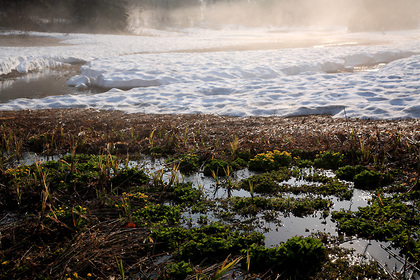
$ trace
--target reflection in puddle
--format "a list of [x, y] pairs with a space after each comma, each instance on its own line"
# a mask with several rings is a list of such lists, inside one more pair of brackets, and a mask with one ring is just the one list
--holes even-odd
[[[338, 236], [336, 223], [331, 220], [330, 216], [323, 218], [321, 213], [319, 212], [311, 216], [301, 217], [297, 217], [292, 214], [281, 217], [281, 228], [277, 225], [268, 223], [264, 226], [270, 227], [270, 231], [264, 234], [266, 238], [265, 242], [266, 246], [275, 246], [282, 242], [284, 242], [297, 235], [305, 236], [309, 236], [314, 233], [319, 232], [330, 234], [333, 236]], [[358, 207], [366, 207], [371, 196], [368, 191], [354, 189], [353, 197], [349, 200], [339, 200], [333, 196], [323, 197], [332, 200], [333, 205], [330, 211], [338, 211], [342, 209], [351, 210], [357, 210]]]
[[[286, 241], [295, 235], [307, 236], [317, 232], [329, 233], [334, 236], [338, 236], [336, 224], [329, 217], [323, 218], [321, 213], [317, 213], [313, 215], [304, 217], [297, 217], [290, 213], [286, 214], [278, 213], [278, 222], [269, 222], [263, 219], [263, 215], [259, 214], [254, 217], [243, 217], [235, 214], [232, 218], [242, 223], [246, 220], [253, 218], [260, 224], [265, 236], [265, 243], [267, 247], [276, 246], [280, 243]], [[200, 172], [185, 176], [178, 173], [178, 180], [186, 182], [191, 182], [195, 188], [203, 189], [207, 198], [216, 200], [225, 199], [229, 197], [251, 197], [248, 191], [240, 189], [234, 189], [228, 193], [226, 188], [216, 186], [215, 180], [211, 177], [205, 176]], [[340, 200], [333, 196], [325, 197], [333, 202], [333, 206], [330, 211], [338, 211], [342, 209], [351, 210], [357, 210], [358, 208], [367, 206], [371, 195], [368, 191], [354, 189], [353, 197], [349, 200]], [[146, 157], [140, 161], [131, 161], [128, 166], [141, 166], [152, 173], [164, 169], [163, 179], [167, 181], [171, 174], [169, 168], [165, 166], [164, 159], [151, 159]], [[192, 226], [200, 224], [199, 220], [205, 215], [208, 220], [213, 222], [220, 221], [218, 215], [212, 211], [204, 214], [185, 211], [183, 216]], [[257, 174], [247, 169], [244, 169], [232, 172], [231, 179], [236, 182]], [[290, 185], [315, 184], [301, 179], [292, 178], [285, 183]], [[334, 174], [332, 171], [328, 170], [322, 173], [332, 178]], [[319, 170], [311, 169], [304, 169], [305, 173], [319, 172]], [[289, 195], [296, 198], [301, 197], [305, 197], [308, 195]], [[222, 181], [224, 179], [222, 175], [219, 179]]]
[[[373, 260], [377, 261], [382, 267], [385, 270], [391, 275], [400, 274], [403, 272], [405, 262], [408, 262], [404, 258], [400, 256], [398, 250], [392, 247], [390, 242], [381, 242], [373, 240], [368, 240], [357, 238], [343, 243], [340, 246], [347, 249], [353, 249], [355, 253]], [[407, 275], [412, 273], [412, 271], [407, 271]], [[409, 277], [405, 279], [419, 279]]]
[[66, 83], [70, 77], [78, 74], [80, 69], [80, 65], [69, 65], [71, 66], [61, 67], [58, 69], [44, 69], [46, 70], [32, 72], [20, 77], [0, 79], [0, 103], [4, 103], [19, 98], [30, 98], [28, 99], [41, 98], [51, 96], [73, 94], [92, 94], [105, 91], [94, 88], [82, 91], [75, 89], [77, 88], [67, 86]]

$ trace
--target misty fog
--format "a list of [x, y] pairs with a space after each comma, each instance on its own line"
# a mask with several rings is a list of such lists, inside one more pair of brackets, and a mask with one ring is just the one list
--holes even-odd
[[166, 27], [187, 27], [200, 26], [217, 28], [223, 25], [260, 26], [267, 27], [271, 26], [282, 27], [315, 26], [338, 25], [347, 26], [350, 31], [379, 31], [399, 29], [411, 29], [419, 27], [420, 9], [420, 1], [414, 0], [292, 0], [233, 0], [229, 1], [203, 0], [189, 1], [188, 5], [176, 5], [179, 1], [174, 1], [170, 7], [163, 5], [151, 5], [139, 0], [131, 0], [127, 10], [128, 14], [128, 29], [134, 30], [139, 27], [161, 28]]
[[350, 31], [380, 31], [402, 29], [414, 29], [420, 26], [420, 0], [414, 0], [239, 0], [19, 0], [0, 0], [0, 27], [27, 30], [66, 32], [104, 32], [119, 33], [128, 31], [138, 33], [138, 29], [145, 28], [163, 29], [168, 28], [203, 27], [217, 29], [225, 26], [266, 27], [344, 26]]

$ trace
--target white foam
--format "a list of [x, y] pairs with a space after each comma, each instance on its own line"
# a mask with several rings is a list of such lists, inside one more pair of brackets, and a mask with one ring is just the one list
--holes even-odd
[[[106, 92], [92, 95], [85, 94], [54, 96], [38, 99], [16, 99], [0, 105], [1, 110], [57, 108], [92, 108], [151, 113], [206, 113], [241, 116], [286, 116], [316, 114], [329, 114], [339, 117], [381, 118], [387, 119], [420, 117], [420, 35], [419, 30], [389, 33], [385, 35], [377, 33], [353, 34], [336, 31], [323, 34], [302, 30], [300, 34], [257, 29], [216, 31], [190, 29], [183, 32], [167, 32], [157, 36], [129, 36], [72, 34], [68, 36], [48, 34], [65, 40], [66, 45], [40, 48], [0, 48], [0, 73], [7, 73], [14, 70], [24, 73], [31, 70], [55, 66], [74, 61], [89, 61], [81, 69], [81, 74], [70, 79], [66, 84], [80, 88], [94, 86], [110, 89]], [[368, 65], [386, 63], [384, 67], [368, 72], [336, 73], [343, 69], [352, 69], [358, 65]], [[285, 39], [302, 43], [302, 36], [307, 36], [314, 43], [310, 46], [289, 48], [279, 47]], [[249, 51], [235, 51], [236, 45], [254, 44]], [[213, 48], [227, 48], [231, 51], [201, 51]], [[255, 43], [262, 49], [256, 50]], [[273, 46], [265, 50], [269, 44]]]

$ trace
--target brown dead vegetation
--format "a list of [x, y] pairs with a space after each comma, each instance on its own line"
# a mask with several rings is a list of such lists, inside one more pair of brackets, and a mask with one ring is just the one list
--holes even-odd
[[[300, 149], [310, 152], [330, 150], [339, 151], [360, 150], [361, 145], [372, 154], [376, 154], [388, 163], [397, 166], [415, 164], [417, 160], [415, 157], [420, 145], [420, 119], [383, 120], [340, 119], [322, 115], [317, 115], [283, 118], [285, 117], [251, 117], [247, 118], [210, 115], [174, 115], [128, 114], [118, 111], [101, 111], [89, 109], [59, 109], [61, 110], [13, 111], [0, 111], [0, 121], [4, 129], [9, 128], [22, 137], [24, 149], [47, 153], [70, 152], [59, 150], [64, 147], [69, 149], [75, 137], [84, 143], [77, 148], [81, 151], [98, 151], [102, 147], [112, 145], [121, 153], [147, 153], [152, 146], [161, 148], [170, 153], [182, 153], [193, 149], [202, 153], [217, 153], [228, 150], [231, 143], [236, 136], [239, 142], [239, 150], [248, 151], [252, 154], [275, 149], [284, 150]], [[28, 141], [40, 135], [47, 135], [61, 142], [57, 150], [38, 141]]]

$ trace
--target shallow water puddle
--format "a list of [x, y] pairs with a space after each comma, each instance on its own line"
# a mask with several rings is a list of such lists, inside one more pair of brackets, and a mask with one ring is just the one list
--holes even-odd
[[[331, 218], [331, 212], [343, 209], [356, 211], [359, 207], [366, 207], [372, 196], [370, 192], [355, 188], [351, 200], [341, 200], [333, 196], [322, 197], [333, 202], [332, 206], [328, 211], [328, 216], [324, 216], [321, 210], [311, 215], [303, 217], [298, 217], [290, 213], [269, 210], [260, 212], [255, 215], [248, 215], [244, 216], [237, 213], [225, 213], [222, 204], [232, 197], [251, 197], [250, 192], [240, 189], [234, 189], [230, 191], [217, 185], [215, 179], [208, 176], [204, 176], [202, 172], [198, 172], [188, 175], [184, 175], [177, 172], [176, 177], [180, 182], [191, 182], [194, 187], [202, 190], [206, 198], [215, 201], [215, 207], [205, 213], [195, 212], [187, 208], [182, 215], [182, 225], [188, 227], [195, 227], [212, 222], [218, 222], [246, 224], [250, 224], [265, 235], [265, 246], [270, 247], [276, 246], [295, 236], [309, 236], [316, 232], [326, 233], [332, 236], [338, 236], [336, 224]], [[388, 242], [382, 242], [360, 239], [348, 239], [340, 246], [350, 249], [354, 249], [355, 253], [363, 255], [367, 258], [376, 260], [385, 269], [391, 272], [400, 271], [404, 264], [403, 259], [398, 256], [398, 251], [392, 248]], [[120, 164], [123, 166], [143, 168], [152, 177], [160, 172], [162, 180], [167, 182], [173, 175], [174, 171], [168, 166], [162, 158], [154, 159], [145, 155], [141, 160], [124, 162]], [[43, 157], [27, 153], [19, 163], [29, 165], [37, 161], [44, 162], [51, 160], [58, 160], [61, 156]], [[244, 169], [232, 172], [230, 179], [234, 182], [238, 182], [258, 173]], [[292, 185], [314, 184], [315, 183], [292, 177], [285, 183]], [[282, 195], [295, 198], [318, 197], [310, 194], [295, 195], [291, 194]], [[311, 168], [304, 168], [303, 173], [318, 173], [321, 171]], [[333, 178], [334, 173], [327, 169], [321, 173]], [[220, 183], [227, 178], [219, 177]], [[271, 215], [272, 219], [267, 219], [266, 214]]]
[[[277, 222], [271, 221], [267, 221], [263, 218], [263, 214], [258, 214], [253, 217], [249, 216], [245, 217], [236, 214], [229, 218], [242, 222], [252, 219], [256, 219], [264, 230], [265, 239], [266, 246], [275, 246], [282, 242], [286, 241], [290, 238], [297, 235], [307, 236], [318, 231], [337, 236], [336, 224], [329, 217], [323, 218], [321, 213], [316, 213], [312, 215], [303, 217], [298, 217], [291, 214], [285, 214], [279, 213]], [[242, 189], [236, 189], [228, 190], [225, 188], [216, 186], [214, 178], [205, 175], [202, 173], [198, 172], [186, 176], [179, 173], [177, 177], [179, 181], [187, 182], [191, 182], [194, 187], [203, 190], [206, 198], [213, 200], [222, 200], [233, 197], [251, 197], [250, 192]], [[329, 212], [343, 209], [350, 210], [357, 210], [358, 207], [364, 207], [368, 205], [368, 201], [371, 197], [370, 193], [362, 190], [354, 189], [353, 197], [349, 200], [341, 200], [333, 196], [323, 197], [331, 200], [333, 204]], [[164, 170], [162, 179], [168, 181], [172, 173], [165, 164], [164, 159], [153, 159], [146, 157], [141, 161], [131, 161], [128, 166], [138, 166], [150, 171], [150, 173], [155, 173]], [[213, 211], [205, 214], [185, 212], [182, 217], [192, 225], [197, 225], [201, 223], [204, 215], [210, 221], [221, 221], [218, 215]], [[258, 173], [245, 169], [232, 172], [231, 177], [232, 182], [238, 182]], [[307, 181], [300, 179], [292, 178], [283, 183], [291, 185], [316, 184], [316, 183]], [[333, 178], [334, 173], [330, 170], [327, 170], [322, 173]], [[289, 195], [290, 197], [299, 198], [308, 197], [304, 194], [302, 195]], [[307, 173], [317, 172], [317, 170], [312, 169], [303, 169]], [[226, 179], [221, 175], [219, 179], [221, 182]]]
[[[319, 211], [312, 215], [304, 217], [299, 217], [289, 214], [277, 213], [277, 217], [272, 221], [268, 221], [264, 218], [264, 214], [259, 214], [252, 216], [242, 216], [234, 213], [228, 217], [230, 222], [241, 223], [251, 223], [257, 226], [259, 231], [263, 233], [265, 237], [265, 246], [270, 247], [277, 246], [281, 243], [295, 236], [309, 236], [313, 233], [321, 232], [329, 234], [333, 236], [338, 236], [336, 223], [331, 220], [331, 214], [326, 217], [322, 217], [322, 213]], [[345, 242], [341, 245], [343, 248], [354, 249], [355, 253], [370, 259], [376, 260], [383, 268], [389, 272], [400, 272], [404, 264], [403, 260], [398, 255], [398, 250], [391, 247], [389, 242], [380, 242], [372, 240], [357, 239], [353, 239]], [[216, 187], [216, 181], [211, 177], [205, 176], [201, 173], [197, 173], [186, 176], [180, 175], [177, 177], [185, 182], [190, 182], [197, 188], [203, 189], [207, 198], [217, 200], [221, 200], [231, 197], [250, 197], [251, 195], [247, 190], [235, 190], [229, 191], [221, 187]], [[366, 207], [372, 196], [370, 192], [358, 189], [354, 189], [353, 196], [350, 200], [341, 200], [333, 196], [325, 197], [334, 203], [329, 213], [343, 209], [350, 210], [356, 210], [360, 207]], [[206, 213], [193, 213], [190, 211], [183, 212], [183, 225], [190, 227], [196, 227], [209, 222], [224, 221], [216, 211], [210, 211]], [[166, 168], [163, 159], [154, 159], [146, 158], [142, 161], [140, 166], [147, 166], [152, 173]], [[231, 177], [233, 181], [238, 182], [255, 174], [257, 174], [247, 169], [242, 169], [232, 173]], [[287, 183], [300, 185], [314, 183], [292, 177]], [[333, 177], [334, 173], [327, 169], [323, 174]], [[165, 171], [164, 177], [169, 178], [171, 172]], [[306, 195], [289, 195], [296, 198], [308, 196]], [[313, 169], [306, 169], [306, 172], [317, 172]], [[135, 165], [139, 165], [139, 162], [131, 162]], [[219, 180], [224, 180], [221, 176]], [[361, 261], [360, 256], [358, 260]]]
[[67, 86], [66, 83], [70, 77], [78, 74], [80, 69], [80, 65], [70, 65], [72, 66], [61, 67], [58, 69], [46, 69], [39, 71], [31, 72], [23, 76], [11, 78], [6, 78], [0, 79], [0, 103], [4, 103], [14, 99], [23, 98], [36, 99], [51, 96], [74, 94], [93, 94], [105, 91], [97, 88], [91, 88], [84, 90], [79, 90], [74, 87]]
[[[354, 250], [356, 254], [359, 254], [368, 258], [376, 260], [381, 266], [385, 270], [391, 275], [395, 275], [395, 272], [402, 273], [404, 268], [404, 264], [405, 260], [399, 255], [397, 250], [393, 248], [389, 242], [380, 242], [373, 240], [368, 240], [357, 238], [343, 243], [340, 245], [341, 247]], [[411, 273], [408, 270], [407, 275]], [[406, 279], [414, 279], [410, 277]], [[361, 261], [360, 259], [357, 261]]]

